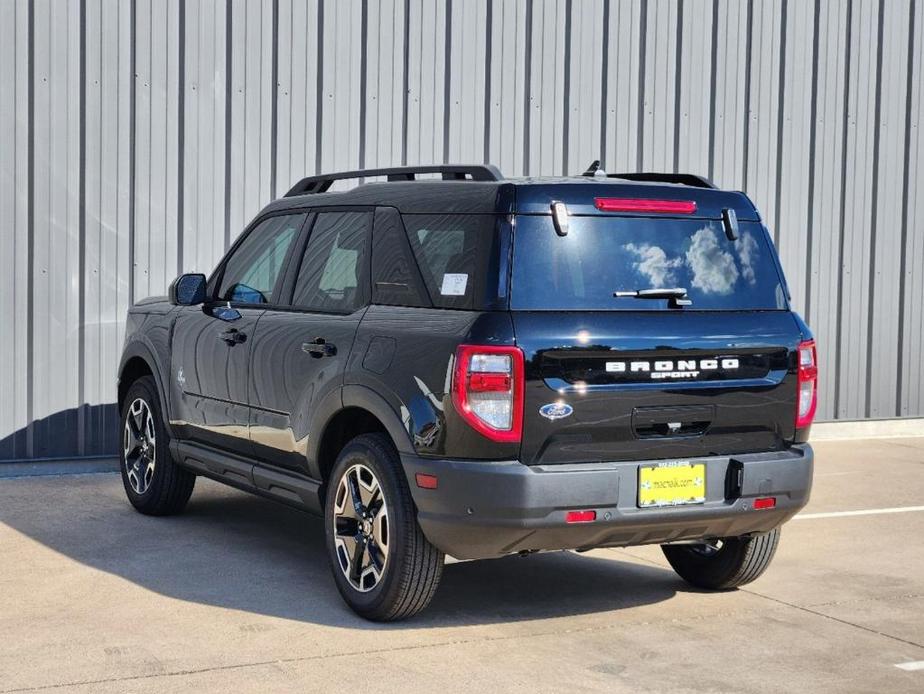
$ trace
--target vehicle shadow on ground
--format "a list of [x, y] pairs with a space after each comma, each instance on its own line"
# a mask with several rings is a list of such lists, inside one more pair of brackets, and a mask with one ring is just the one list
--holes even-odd
[[110, 473], [11, 480], [0, 483], [0, 521], [38, 542], [82, 564], [112, 574], [160, 594], [177, 599], [264, 615], [347, 628], [419, 628], [485, 624], [603, 612], [659, 602], [673, 597], [680, 585], [674, 573], [657, 567], [564, 552], [446, 565], [438, 594], [428, 609], [411, 621], [390, 625], [376, 625], [357, 618], [340, 600], [328, 567], [321, 520], [283, 505], [233, 490], [201, 478], [184, 515], [162, 518], [141, 516], [128, 505], [118, 475]]

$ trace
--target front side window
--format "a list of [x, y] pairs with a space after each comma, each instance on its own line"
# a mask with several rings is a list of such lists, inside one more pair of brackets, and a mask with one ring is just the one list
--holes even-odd
[[289, 249], [305, 221], [307, 214], [273, 216], [258, 224], [234, 251], [225, 264], [218, 293], [218, 300], [254, 304], [274, 304], [274, 290]]
[[312, 228], [310, 238], [303, 257], [294, 288], [293, 305], [303, 309], [322, 312], [349, 313], [368, 303], [368, 270], [367, 239], [372, 215], [368, 212], [340, 211], [319, 213]]

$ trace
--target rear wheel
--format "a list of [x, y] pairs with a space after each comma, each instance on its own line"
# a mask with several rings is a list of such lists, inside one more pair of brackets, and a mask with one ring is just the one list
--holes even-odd
[[444, 555], [427, 541], [418, 525], [413, 501], [396, 452], [390, 440], [382, 434], [364, 434], [352, 440], [341, 452], [330, 476], [326, 497], [325, 520], [328, 554], [336, 585], [345, 602], [361, 616], [374, 621], [392, 621], [410, 617], [426, 607], [434, 595], [441, 576]]
[[153, 377], [145, 376], [135, 381], [129, 388], [123, 407], [122, 418], [121, 473], [124, 487], [129, 500], [139, 512], [150, 515], [170, 515], [182, 511], [191, 495], [195, 482], [195, 475], [173, 463], [169, 450], [169, 438], [160, 408], [160, 403]]
[[756, 536], [724, 538], [707, 543], [697, 544], [663, 545], [662, 550], [674, 570], [687, 582], [697, 587], [712, 590], [726, 590], [749, 583], [758, 578], [770, 564], [779, 543], [780, 532], [778, 528], [768, 533]]

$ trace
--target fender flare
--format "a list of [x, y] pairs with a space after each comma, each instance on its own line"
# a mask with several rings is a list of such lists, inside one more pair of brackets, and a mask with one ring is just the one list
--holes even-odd
[[[341, 387], [339, 403], [335, 397], [328, 396], [320, 404], [314, 419], [312, 429], [318, 433], [309, 439], [308, 456], [309, 466], [316, 468], [321, 441], [328, 426], [335, 416], [344, 409], [353, 407], [365, 410], [377, 418], [383, 425], [400, 453], [415, 454], [412, 438], [404, 426], [399, 415], [384, 397], [366, 386], [351, 384]], [[314, 473], [318, 472], [315, 468]]]
[[[158, 361], [154, 356], [154, 351], [143, 339], [134, 339], [125, 346], [119, 365], [117, 385], [121, 383], [126, 364], [133, 358], [140, 358], [147, 364], [155, 380], [161, 409], [164, 416], [164, 424], [172, 438], [176, 437], [171, 422], [170, 411], [168, 405], [167, 392], [165, 387], [161, 368]], [[118, 415], [121, 417], [121, 410]]]

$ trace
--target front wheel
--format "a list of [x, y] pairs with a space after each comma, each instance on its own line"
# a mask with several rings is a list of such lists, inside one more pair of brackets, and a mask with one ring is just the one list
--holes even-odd
[[754, 581], [767, 569], [779, 544], [780, 530], [777, 528], [768, 533], [754, 536], [724, 538], [701, 544], [662, 545], [662, 550], [673, 569], [687, 582], [697, 587], [709, 590], [725, 590], [737, 587]]
[[181, 512], [190, 498], [196, 479], [193, 473], [176, 465], [172, 459], [169, 449], [169, 437], [162, 414], [156, 384], [152, 376], [145, 376], [132, 383], [126, 397], [122, 414], [122, 443], [120, 457], [122, 479], [127, 497], [136, 510], [147, 515], [169, 515]]
[[441, 576], [444, 557], [424, 536], [417, 522], [415, 509], [399, 458], [390, 440], [382, 434], [364, 434], [352, 440], [341, 452], [328, 481], [325, 509], [325, 524], [328, 554], [336, 585], [345, 602], [360, 616], [376, 621], [393, 621], [413, 616], [426, 607], [434, 595]]

